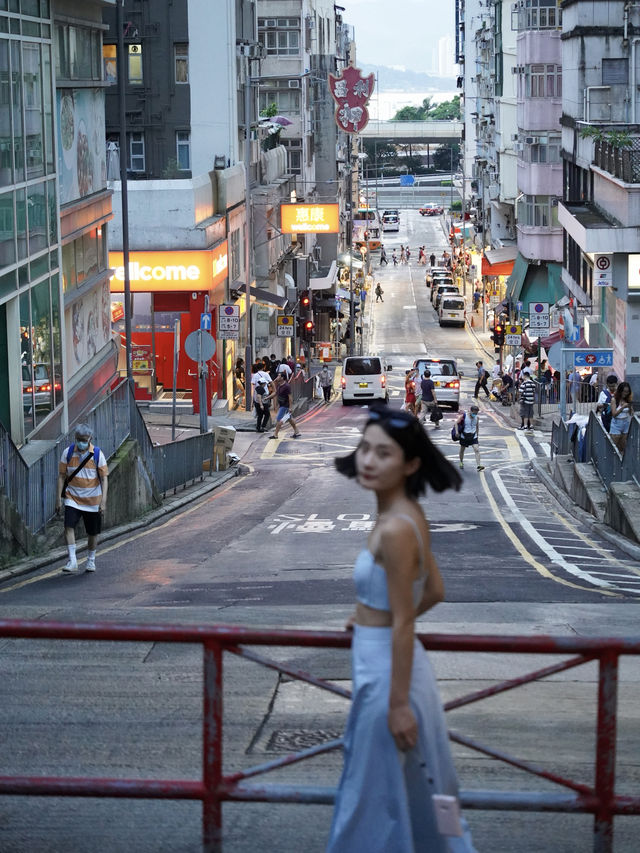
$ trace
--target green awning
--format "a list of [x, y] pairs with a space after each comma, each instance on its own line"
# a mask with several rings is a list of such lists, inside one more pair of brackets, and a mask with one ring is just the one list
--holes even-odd
[[552, 305], [558, 301], [564, 293], [561, 276], [561, 264], [549, 262], [538, 265], [530, 262], [519, 253], [514, 264], [513, 272], [507, 281], [506, 297], [514, 303], [520, 301], [523, 305], [523, 313], [528, 313], [528, 303], [547, 302]]

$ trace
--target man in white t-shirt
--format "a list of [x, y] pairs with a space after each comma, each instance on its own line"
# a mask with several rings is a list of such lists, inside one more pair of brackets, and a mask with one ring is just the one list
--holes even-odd
[[601, 391], [597, 401], [596, 413], [601, 415], [602, 424], [607, 432], [610, 431], [612, 416], [612, 409], [611, 402], [616, 390], [618, 382], [618, 377], [614, 374], [609, 374], [606, 380], [606, 388]]
[[287, 383], [292, 375], [292, 371], [288, 364], [283, 361], [278, 367], [278, 375], [282, 375]]

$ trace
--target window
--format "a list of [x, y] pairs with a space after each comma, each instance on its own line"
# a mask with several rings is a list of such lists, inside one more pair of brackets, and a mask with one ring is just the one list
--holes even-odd
[[131, 85], [143, 85], [142, 47], [141, 44], [128, 44], [128, 80]]
[[542, 164], [557, 164], [561, 162], [561, 138], [559, 134], [550, 134], [545, 136], [531, 137], [537, 141], [526, 145], [525, 144], [524, 157], [525, 162]]
[[102, 79], [101, 47], [102, 43], [100, 31], [87, 28], [70, 25], [56, 25], [56, 73], [58, 77], [70, 80], [74, 79], [97, 80]]
[[[261, 91], [259, 95], [259, 104], [260, 112], [264, 111], [270, 106], [275, 103], [277, 108], [277, 113], [286, 115], [291, 114], [300, 114], [301, 92], [295, 89], [291, 90], [287, 89], [274, 91], [270, 89], [267, 91]], [[288, 81], [284, 81], [285, 85]]]
[[176, 157], [179, 170], [190, 170], [191, 166], [190, 159], [190, 133], [187, 131], [176, 131]]
[[526, 67], [526, 87], [525, 96], [529, 98], [561, 98], [562, 94], [562, 67], [552, 64], [535, 64]]
[[302, 174], [302, 143], [300, 139], [281, 139], [281, 144], [287, 148], [288, 156], [288, 172], [291, 174]]
[[519, 4], [518, 29], [522, 30], [537, 29], [557, 28], [561, 27], [562, 20], [561, 9], [556, 0], [522, 0]]
[[258, 18], [259, 40], [265, 46], [267, 55], [290, 56], [298, 56], [300, 52], [300, 18]]
[[518, 213], [518, 218], [519, 224], [524, 226], [547, 227], [551, 227], [558, 226], [557, 209], [557, 201], [555, 197], [547, 196], [533, 196], [525, 195], [520, 202]]
[[144, 133], [131, 133], [129, 136], [129, 167], [132, 172], [145, 172], [145, 154]]
[[235, 282], [239, 280], [241, 276], [241, 268], [240, 233], [241, 235], [240, 229], [231, 230], [229, 247], [230, 261], [231, 281]]
[[177, 84], [185, 84], [189, 82], [188, 44], [182, 43], [174, 45], [175, 80]]
[[107, 45], [103, 45], [102, 53], [103, 59], [103, 70], [104, 80], [109, 83], [114, 84], [117, 82], [117, 47], [114, 43]]

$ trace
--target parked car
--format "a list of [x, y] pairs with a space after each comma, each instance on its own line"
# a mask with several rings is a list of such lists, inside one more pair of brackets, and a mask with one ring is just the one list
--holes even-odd
[[399, 221], [400, 217], [400, 213], [399, 209], [385, 209], [382, 213], [383, 217], [387, 215], [396, 216]]
[[387, 403], [389, 398], [386, 373], [392, 370], [392, 366], [379, 357], [358, 357], [352, 356], [346, 358], [343, 363], [341, 382], [342, 400], [344, 406], [354, 402], [364, 403], [377, 400]]
[[447, 280], [445, 281], [440, 281], [434, 282], [431, 291], [431, 299], [433, 307], [438, 311], [439, 305], [438, 295], [444, 292], [451, 293], [459, 293], [458, 288], [453, 284], [452, 280]]
[[435, 386], [438, 404], [451, 406], [453, 411], [458, 411], [460, 396], [460, 379], [463, 375], [462, 371], [458, 371], [456, 360], [449, 358], [424, 357], [414, 360], [413, 367], [418, 368], [420, 378], [425, 369], [429, 369]]
[[444, 293], [441, 298], [438, 314], [440, 326], [449, 325], [453, 325], [464, 326], [466, 318], [466, 304], [463, 296], [456, 294], [451, 295]]
[[444, 213], [444, 208], [438, 204], [432, 203], [428, 203], [419, 209], [419, 213], [423, 216], [428, 216], [439, 215]]
[[[33, 367], [33, 379], [29, 365], [22, 365], [22, 385], [23, 407], [26, 411], [30, 411], [34, 403], [37, 410], [53, 410], [53, 389], [50, 377], [50, 366], [45, 363], [35, 363]], [[61, 384], [56, 380], [55, 387], [58, 392], [61, 388]]]

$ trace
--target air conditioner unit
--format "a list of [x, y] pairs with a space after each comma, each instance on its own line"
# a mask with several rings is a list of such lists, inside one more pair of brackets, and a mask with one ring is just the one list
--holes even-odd
[[320, 262], [322, 255], [322, 250], [321, 246], [317, 245], [315, 245], [312, 249], [313, 257], [316, 261]]
[[534, 144], [538, 144], [539, 140], [539, 136], [526, 136], [524, 139], [525, 144], [531, 145]]
[[277, 19], [266, 19], [265, 22], [265, 26], [268, 28], [276, 28], [277, 26]]
[[518, 140], [518, 135], [517, 133], [515, 134], [511, 134], [511, 141], [515, 141], [514, 142]]
[[300, 80], [298, 79], [288, 80], [288, 88], [293, 89], [299, 89], [300, 87]]

